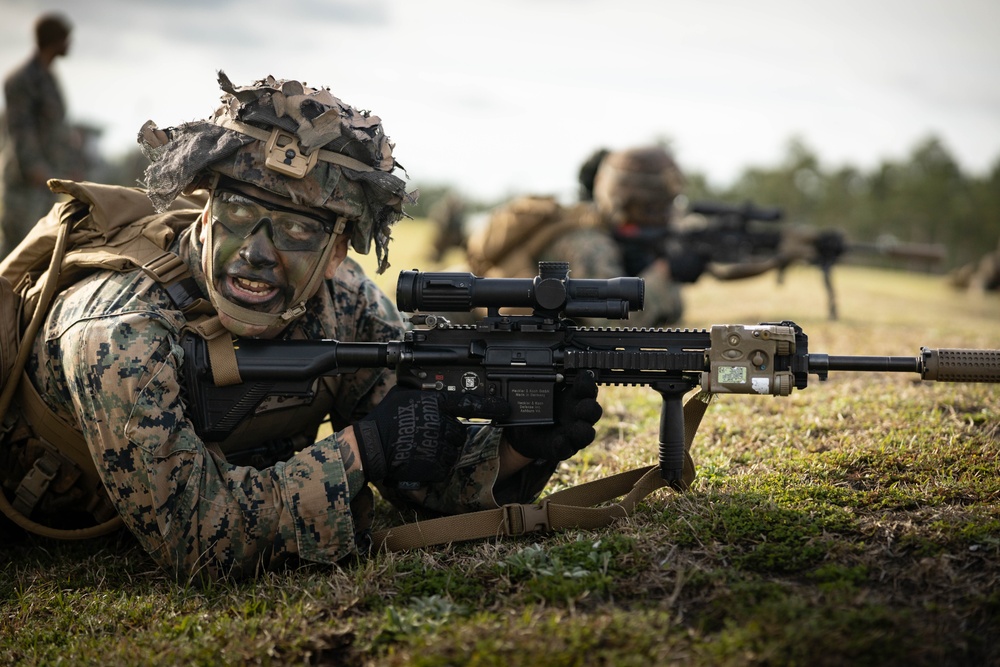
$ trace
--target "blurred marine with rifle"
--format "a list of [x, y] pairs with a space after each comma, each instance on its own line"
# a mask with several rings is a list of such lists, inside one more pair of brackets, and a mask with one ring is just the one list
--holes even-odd
[[785, 270], [795, 262], [805, 262], [821, 269], [828, 298], [829, 319], [837, 319], [837, 305], [832, 280], [832, 268], [847, 253], [867, 252], [889, 257], [939, 263], [946, 256], [943, 246], [931, 244], [902, 243], [887, 235], [874, 243], [852, 243], [840, 229], [823, 229], [805, 225], [779, 225], [785, 214], [778, 208], [757, 206], [750, 202], [739, 205], [705, 201], [692, 203], [674, 228], [661, 229], [626, 226], [616, 228], [615, 237], [622, 248], [628, 270], [632, 276], [659, 257], [667, 257], [671, 270], [671, 278], [680, 284], [695, 283], [704, 273], [723, 281], [749, 278], [774, 270], [782, 282]]
[[685, 180], [673, 157], [661, 146], [651, 146], [613, 152], [599, 151], [581, 167], [582, 202], [565, 206], [548, 196], [525, 196], [517, 198], [494, 210], [486, 224], [470, 237], [467, 250], [470, 269], [476, 274], [490, 277], [529, 278], [535, 275], [539, 261], [570, 262], [574, 278], [606, 278], [629, 276], [645, 278], [647, 306], [631, 320], [637, 326], [662, 326], [677, 323], [683, 314], [679, 285], [671, 278], [671, 269], [666, 257], [655, 257], [634, 272], [628, 269], [623, 247], [616, 238], [615, 230], [628, 226], [654, 230], [658, 236], [671, 229], [675, 198], [682, 192]]
[[943, 260], [946, 252], [941, 245], [901, 243], [889, 236], [868, 244], [848, 242], [842, 230], [780, 224], [785, 214], [778, 208], [700, 201], [688, 206], [686, 215], [677, 216], [677, 197], [682, 194], [685, 180], [673, 157], [660, 145], [616, 151], [598, 149], [582, 164], [579, 174], [581, 202], [564, 207], [551, 196], [522, 196], [494, 210], [487, 224], [470, 237], [467, 249], [470, 269], [481, 276], [531, 278], [539, 261], [568, 261], [574, 268], [574, 278], [642, 277], [646, 286], [646, 310], [633, 319], [638, 326], [662, 326], [678, 323], [684, 310], [679, 286], [694, 283], [705, 274], [722, 281], [746, 279], [775, 270], [780, 281], [786, 268], [799, 261], [820, 267], [827, 293], [830, 320], [838, 318], [831, 268], [847, 253], [864, 252], [930, 263]]

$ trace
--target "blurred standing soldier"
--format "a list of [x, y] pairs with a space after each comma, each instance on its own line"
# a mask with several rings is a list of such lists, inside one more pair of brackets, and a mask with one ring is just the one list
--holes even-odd
[[[527, 196], [516, 199], [494, 211], [488, 223], [470, 238], [468, 248], [470, 268], [477, 274], [498, 277], [530, 277], [536, 274], [538, 261], [568, 261], [574, 278], [606, 278], [634, 275], [645, 279], [645, 309], [630, 316], [630, 323], [639, 326], [663, 326], [676, 323], [682, 316], [682, 307], [679, 286], [672, 280], [669, 263], [665, 258], [658, 258], [631, 273], [624, 251], [615, 236], [635, 230], [659, 229], [665, 233], [672, 225], [674, 201], [683, 189], [684, 177], [672, 156], [661, 145], [609, 152], [602, 149], [590, 157], [580, 170], [581, 203], [563, 207], [551, 197]], [[586, 201], [591, 192], [593, 201]]]
[[36, 50], [27, 61], [8, 75], [4, 83], [6, 110], [5, 137], [2, 161], [2, 193], [0, 199], [2, 205], [0, 258], [6, 256], [23, 238], [38, 219], [44, 215], [56, 200], [45, 184], [50, 177], [63, 176], [72, 142], [70, 130], [65, 121], [66, 109], [52, 66], [56, 58], [67, 55], [70, 42], [71, 25], [63, 15], [46, 13], [35, 22]]

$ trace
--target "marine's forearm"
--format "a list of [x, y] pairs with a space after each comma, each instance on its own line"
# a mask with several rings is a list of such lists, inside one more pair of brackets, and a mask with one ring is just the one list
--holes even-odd
[[103, 390], [74, 392], [74, 401], [101, 478], [116, 508], [144, 546], [163, 565], [183, 577], [202, 572], [214, 577], [229, 573], [249, 572], [295, 553], [308, 560], [335, 562], [354, 550], [354, 528], [350, 510], [351, 490], [342, 452], [346, 444], [337, 434], [294, 455], [290, 460], [262, 470], [233, 466], [213, 456], [195, 433], [185, 414], [176, 374], [175, 360], [166, 341], [156, 348], [151, 358], [141, 361], [99, 342], [109, 340], [108, 335], [72, 337], [79, 345], [64, 341], [64, 358], [81, 360], [66, 373], [69, 387], [98, 387]]

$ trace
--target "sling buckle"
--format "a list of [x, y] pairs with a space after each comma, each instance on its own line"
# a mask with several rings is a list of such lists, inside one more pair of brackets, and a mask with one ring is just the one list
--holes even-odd
[[503, 506], [504, 514], [504, 528], [507, 535], [515, 536], [524, 534], [529, 532], [546, 531], [550, 529], [550, 521], [548, 511], [548, 501], [543, 501], [539, 504], [508, 504]]

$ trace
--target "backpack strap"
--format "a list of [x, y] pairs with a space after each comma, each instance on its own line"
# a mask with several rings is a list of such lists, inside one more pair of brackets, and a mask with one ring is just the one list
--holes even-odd
[[[106, 496], [100, 492], [103, 488], [83, 436], [56, 416], [40, 396], [26, 373], [18, 384], [18, 402], [23, 415], [45, 448], [45, 453], [35, 461], [34, 465], [16, 489], [13, 502], [9, 501], [4, 493], [0, 491], [0, 510], [15, 523], [30, 532], [46, 537], [63, 540], [82, 540], [100, 536], [118, 530], [124, 523]], [[82, 475], [85, 488], [94, 489], [87, 510], [97, 521], [96, 525], [78, 529], [55, 528], [38, 523], [29, 518], [34, 507], [52, 483], [61, 478], [70, 478], [71, 482]]]
[[181, 309], [187, 319], [191, 320], [203, 315], [214, 315], [214, 310], [208, 300], [204, 298], [190, 270], [180, 257], [175, 253], [156, 248], [156, 252], [150, 251], [150, 259], [138, 258], [137, 265], [166, 291], [175, 305]]
[[[0, 414], [6, 415], [16, 393], [30, 398], [33, 394], [43, 408], [35, 404], [30, 408], [21, 408], [33, 411], [32, 422], [34, 426], [43, 428], [50, 426], [60, 432], [52, 442], [63, 442], [60, 438], [69, 438], [65, 442], [75, 449], [81, 444], [86, 452], [86, 446], [81, 435], [68, 427], [61, 431], [56, 424], [66, 426], [57, 419], [35, 390], [31, 381], [23, 373], [32, 345], [24, 343], [33, 340], [47, 311], [56, 290], [57, 283], [56, 276], [65, 255], [70, 231], [78, 218], [69, 214], [73, 209], [67, 208], [63, 218], [49, 266], [50, 279], [43, 288], [36, 308], [25, 332], [8, 382], [0, 396]], [[4, 493], [0, 490], [0, 510], [12, 521], [29, 532], [58, 539], [84, 539], [109, 533], [122, 525], [122, 519], [116, 514], [95, 526], [82, 529], [58, 529], [43, 525], [31, 520], [27, 515], [51, 483], [63, 465], [70, 465], [61, 457], [48, 452], [37, 460], [16, 491], [15, 502], [20, 508], [13, 506]]]
[[235, 349], [231, 333], [222, 325], [218, 315], [214, 314], [210, 316], [204, 316], [189, 323], [185, 328], [190, 330], [206, 341], [208, 352], [209, 361], [215, 386], [228, 386], [241, 383]]
[[[372, 533], [372, 550], [398, 551], [435, 545], [502, 536], [515, 536], [532, 532], [576, 528], [591, 529], [604, 527], [631, 514], [638, 503], [654, 491], [667, 485], [660, 475], [658, 466], [649, 466], [628, 471], [552, 493], [538, 503], [504, 505], [494, 509], [415, 522]], [[699, 392], [688, 400], [684, 407], [685, 439], [685, 463], [682, 477], [683, 489], [687, 488], [696, 476], [689, 450], [712, 396], [706, 392]], [[610, 505], [602, 505], [623, 495], [620, 501]]]
[[[0, 490], [0, 510], [16, 524], [30, 532], [55, 539], [68, 540], [87, 539], [107, 534], [121, 528], [123, 521], [102, 490], [103, 486], [83, 435], [59, 418], [42, 398], [24, 371], [36, 335], [58, 289], [73, 227], [89, 213], [88, 208], [80, 206], [67, 206], [63, 210], [58, 233], [43, 284], [24, 332], [7, 382], [0, 394], [0, 415], [7, 415], [15, 396], [22, 415], [43, 448], [43, 453], [35, 461], [14, 492], [12, 501]], [[218, 330], [221, 326], [209, 302], [203, 298], [189, 269], [179, 256], [163, 247], [172, 237], [168, 224], [154, 225], [112, 251], [123, 270], [131, 266], [139, 268], [159, 284], [189, 321], [194, 320], [196, 332], [211, 331], [213, 336], [224, 342]], [[82, 476], [85, 489], [93, 489], [87, 511], [98, 521], [96, 525], [80, 529], [55, 528], [41, 524], [29, 518], [34, 508], [53, 484], [72, 484]], [[78, 266], [101, 267], [104, 260], [83, 252], [76, 255]], [[230, 345], [215, 344], [209, 351], [228, 351], [235, 369], [235, 353]], [[227, 356], [217, 353], [222, 359], [218, 365], [223, 366]]]
[[[24, 333], [20, 338], [21, 342], [9, 374], [10, 381], [4, 386], [0, 398], [0, 415], [6, 415], [19, 382], [15, 381], [21, 376], [31, 350], [31, 344], [23, 344], [27, 341], [33, 341], [39, 329], [56, 290], [58, 282], [55, 277], [66, 253], [70, 232], [78, 217], [68, 213], [74, 210], [67, 207], [60, 222], [60, 227], [50, 261], [48, 273], [49, 279], [43, 287], [35, 310]], [[79, 209], [73, 212], [79, 213]]]

